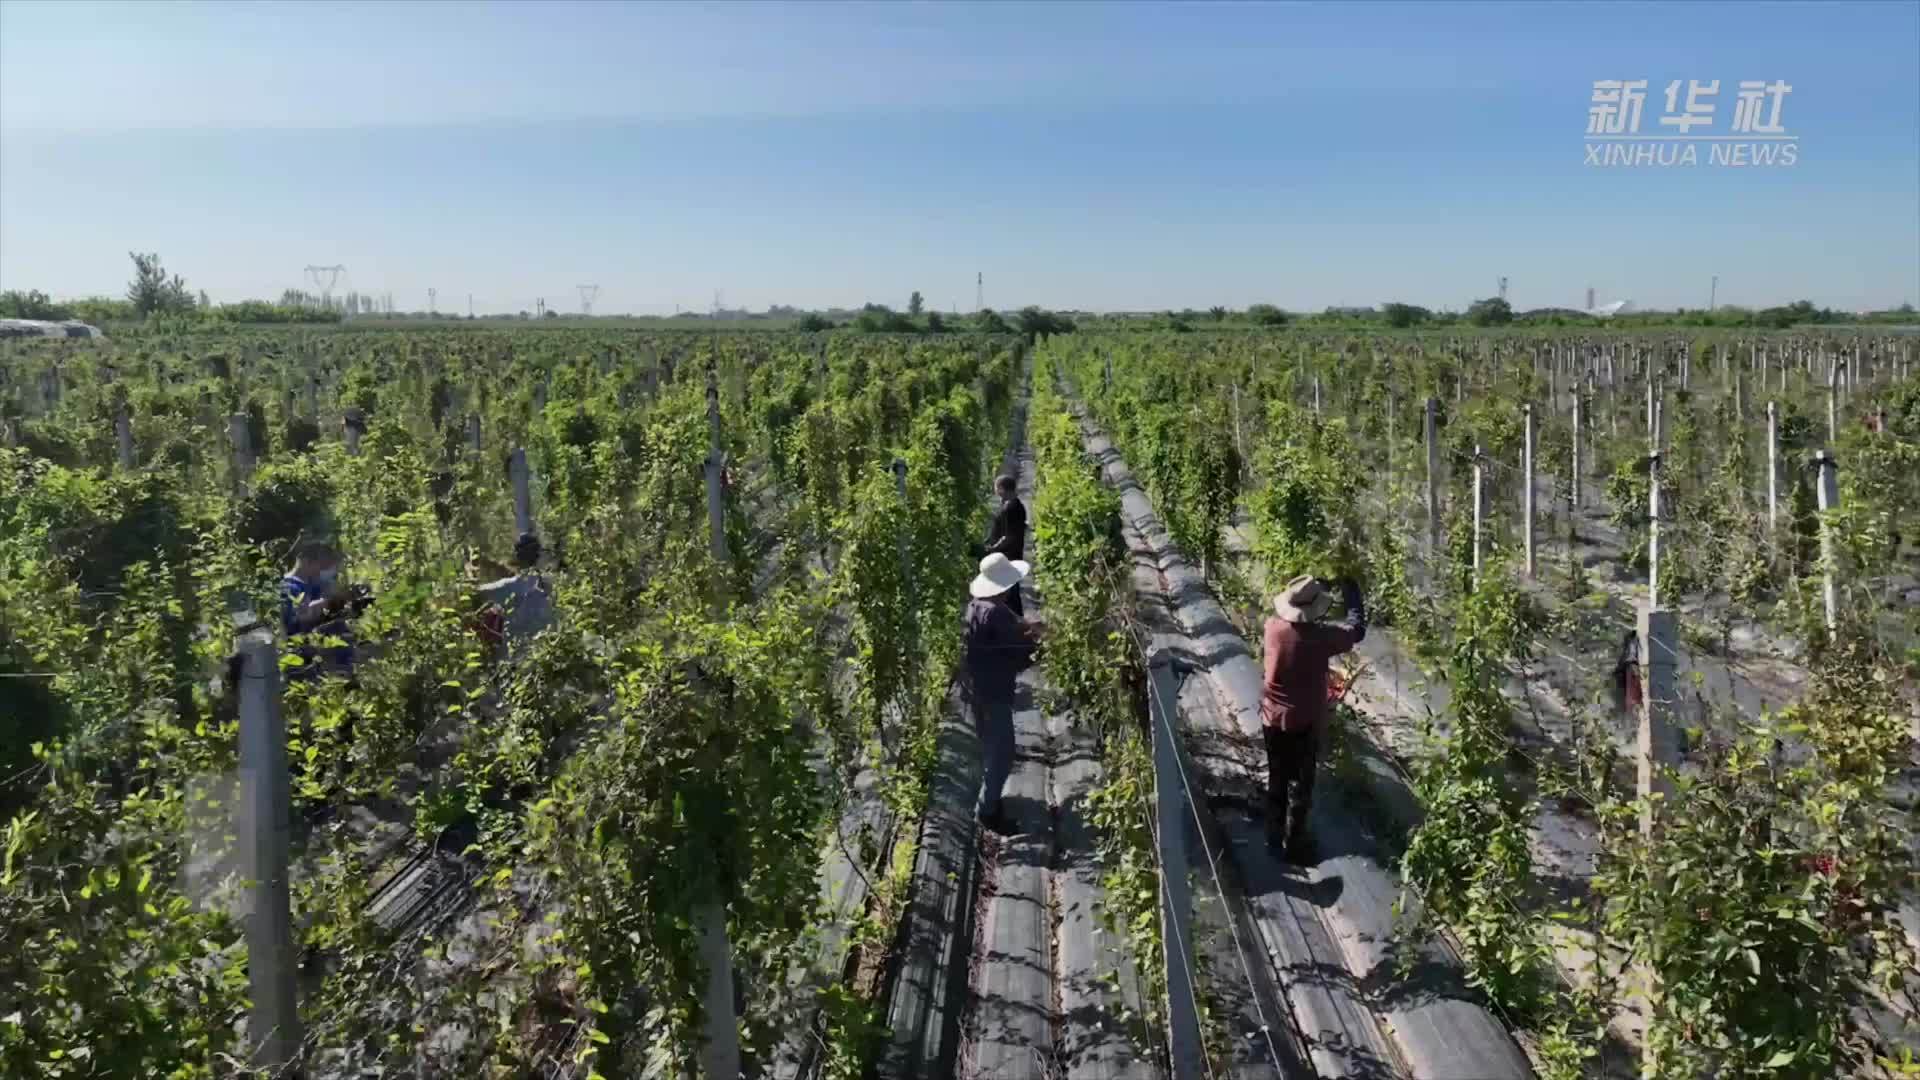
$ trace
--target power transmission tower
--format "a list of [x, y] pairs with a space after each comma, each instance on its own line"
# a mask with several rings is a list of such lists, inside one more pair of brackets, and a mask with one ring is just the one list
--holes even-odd
[[1713, 275], [1710, 287], [1710, 295], [1708, 311], [1714, 311], [1717, 298], [1717, 275]]
[[983, 283], [984, 277], [983, 272], [977, 272], [976, 279], [976, 303], [975, 312], [977, 313], [984, 309], [984, 288]]
[[437, 289], [429, 287], [428, 291], [429, 295], [429, 315], [437, 313]]
[[469, 319], [471, 320], [474, 316], [472, 293], [467, 294], [469, 306]]
[[576, 286], [580, 293], [583, 315], [592, 316], [592, 305], [597, 296], [599, 289], [597, 284], [581, 285]]
[[325, 266], [309, 265], [305, 267], [305, 273], [318, 291], [322, 308], [331, 309], [331, 294], [341, 275], [346, 272], [346, 267], [342, 265]]
[[1506, 301], [1508, 294], [1508, 278], [1504, 276], [1498, 277], [1498, 295], [1500, 300]]

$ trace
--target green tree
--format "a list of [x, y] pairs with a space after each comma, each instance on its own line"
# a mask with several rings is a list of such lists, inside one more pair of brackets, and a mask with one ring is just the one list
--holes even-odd
[[1425, 321], [1431, 317], [1431, 312], [1422, 307], [1398, 302], [1389, 302], [1381, 308], [1388, 326], [1398, 328], [1408, 328]]
[[1075, 331], [1075, 325], [1067, 318], [1030, 305], [1019, 312], [1017, 317], [1019, 332], [1028, 337], [1030, 341], [1042, 339], [1054, 334], [1069, 333]]
[[55, 321], [65, 320], [72, 317], [70, 309], [52, 302], [46, 293], [36, 290], [24, 292], [12, 290], [0, 293], [0, 317]]
[[188, 312], [194, 308], [195, 302], [182, 277], [176, 274], [168, 277], [157, 254], [129, 253], [135, 267], [135, 279], [129, 284], [127, 297], [137, 315], [144, 317], [156, 314]]
[[811, 333], [822, 332], [833, 329], [835, 324], [817, 313], [810, 312], [801, 317], [796, 328], [802, 332]]
[[1257, 325], [1271, 327], [1284, 326], [1289, 320], [1288, 314], [1272, 304], [1254, 304], [1247, 309], [1247, 316]]
[[908, 309], [908, 315], [917, 317], [922, 313], [924, 304], [922, 295], [918, 290], [914, 290], [910, 297]]
[[1513, 314], [1511, 307], [1505, 299], [1496, 297], [1475, 301], [1469, 308], [1467, 314], [1468, 319], [1473, 325], [1480, 326], [1505, 325], [1512, 322]]
[[929, 332], [938, 333], [944, 333], [947, 329], [944, 320], [938, 311], [932, 311], [927, 313], [927, 328]]
[[1229, 311], [1223, 306], [1214, 306], [1209, 309], [1209, 314], [1215, 322], [1219, 322], [1224, 321]]

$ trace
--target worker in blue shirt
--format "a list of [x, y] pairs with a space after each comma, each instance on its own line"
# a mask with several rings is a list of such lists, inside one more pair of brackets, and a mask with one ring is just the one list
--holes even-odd
[[[304, 542], [297, 550], [294, 566], [283, 578], [281, 588], [281, 621], [289, 649], [303, 661], [288, 673], [290, 679], [313, 678], [329, 670], [351, 675], [354, 661], [354, 651], [347, 619], [363, 610], [372, 599], [365, 589], [344, 589], [339, 583], [340, 553], [327, 542]], [[340, 643], [327, 645], [314, 643], [317, 638], [339, 639]]]

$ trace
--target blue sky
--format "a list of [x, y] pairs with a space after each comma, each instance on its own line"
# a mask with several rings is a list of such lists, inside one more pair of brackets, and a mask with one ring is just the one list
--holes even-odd
[[[277, 295], [311, 264], [346, 264], [351, 285], [419, 309], [433, 286], [445, 311], [530, 309], [536, 296], [573, 311], [578, 283], [599, 283], [598, 312], [706, 309], [718, 289], [729, 306], [895, 304], [917, 288], [939, 309], [972, 308], [975, 271], [985, 273], [987, 304], [1113, 310], [1274, 302], [1297, 310], [1398, 299], [1457, 309], [1508, 275], [1516, 306], [1580, 305], [1586, 287], [1648, 306], [1703, 305], [1715, 273], [1720, 303], [1770, 304], [1803, 297], [1845, 309], [1920, 301], [1920, 3], [1152, 5], [195, 4], [20, 3], [0, 1], [0, 288], [42, 288], [60, 297], [121, 291], [131, 250], [152, 251], [218, 300]], [[1781, 115], [1800, 152], [1794, 168], [1592, 168], [1581, 148], [1594, 79], [1649, 79], [1642, 132], [1656, 132], [1669, 80], [1721, 80], [1715, 131], [1727, 132], [1737, 81], [1782, 79], [1794, 86]]]

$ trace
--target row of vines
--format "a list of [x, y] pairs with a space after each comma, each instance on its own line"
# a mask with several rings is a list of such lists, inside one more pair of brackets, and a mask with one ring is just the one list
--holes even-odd
[[[795, 997], [788, 977], [816, 948], [820, 865], [857, 774], [873, 771], [893, 812], [910, 821], [924, 804], [934, 725], [958, 658], [954, 619], [1019, 363], [1013, 342], [541, 331], [128, 336], [109, 343], [11, 345], [0, 361], [0, 966], [0, 1072], [19, 1076], [213, 1076], [244, 1070], [248, 1001], [234, 825], [237, 732], [229, 612], [272, 612], [277, 581], [301, 540], [328, 539], [377, 600], [356, 623], [362, 653], [353, 678], [289, 682], [282, 705], [292, 769], [303, 1067], [311, 1074], [692, 1076], [703, 1024], [696, 913], [722, 902], [744, 1001], [743, 1044], [755, 1069], [824, 1003], [835, 1075], [857, 1074], [874, 1028], [871, 978]], [[534, 464], [533, 503], [558, 617], [521, 656], [498, 662], [473, 634], [473, 555], [504, 555], [516, 532], [507, 459], [516, 447]], [[399, 926], [376, 916], [374, 886], [422, 847], [450, 852], [476, 875], [458, 916]], [[704, 481], [711, 392], [717, 400], [728, 561], [711, 558]], [[882, 938], [912, 853], [864, 852], [879, 877], [864, 940]], [[117, 465], [117, 418], [126, 417], [135, 461]], [[253, 460], [235, 463], [236, 428]]]
[[[1135, 336], [1058, 338], [1045, 349], [1130, 459], [1174, 535], [1251, 634], [1269, 594], [1294, 574], [1351, 575], [1364, 582], [1376, 617], [1446, 697], [1405, 766], [1421, 812], [1397, 852], [1412, 897], [1404, 932], [1448, 934], [1480, 990], [1526, 1037], [1542, 1075], [1806, 1076], [1909, 1071], [1917, 1035], [1915, 935], [1900, 913], [1914, 904], [1915, 686], [1919, 669], [1920, 379], [1911, 375], [1912, 342], [1782, 336], [1475, 337]], [[1650, 450], [1659, 449], [1661, 601], [1681, 608], [1682, 645], [1737, 671], [1750, 661], [1735, 640], [1768, 642], [1767, 663], [1795, 672], [1795, 695], [1761, 711], [1712, 686], [1688, 686], [1687, 759], [1665, 797], [1639, 798], [1627, 757], [1636, 724], [1607, 685], [1617, 640], [1648, 577]], [[1591, 839], [1592, 855], [1571, 879], [1541, 862], [1541, 826], [1558, 814]], [[1540, 693], [1555, 695], [1575, 717], [1572, 739], [1545, 748], [1521, 737]], [[1538, 568], [1530, 578], [1521, 555], [1525, 433], [1531, 408]], [[1807, 453], [1828, 447], [1840, 461], [1840, 508], [1819, 512]], [[1779, 518], [1768, 520], [1768, 404], [1777, 434]], [[1427, 410], [1434, 418], [1435, 535], [1429, 536]], [[1820, 586], [1830, 572], [1840, 595], [1835, 629], [1824, 626]], [[1337, 724], [1352, 739], [1369, 727], [1346, 705]], [[1552, 658], [1569, 660], [1564, 685], [1545, 686]], [[1574, 401], [1579, 409], [1580, 500], [1575, 501]], [[1475, 463], [1485, 499], [1477, 528], [1472, 512]]]

